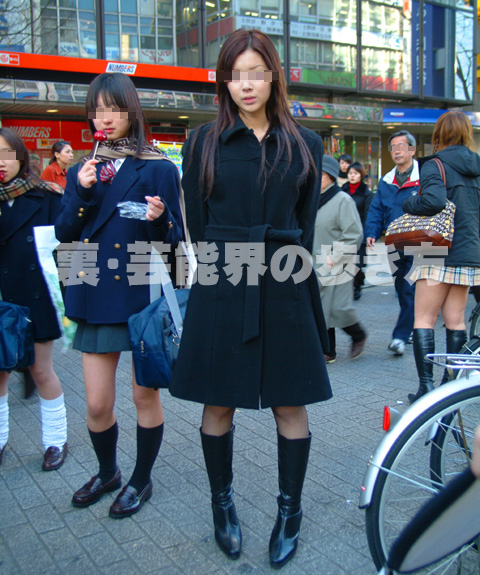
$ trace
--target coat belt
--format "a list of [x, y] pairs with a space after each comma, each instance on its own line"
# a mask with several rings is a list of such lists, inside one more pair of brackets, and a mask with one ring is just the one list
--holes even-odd
[[[233, 242], [245, 242], [258, 243], [268, 241], [276, 241], [292, 245], [301, 245], [300, 241], [303, 231], [299, 229], [286, 230], [276, 229], [267, 224], [248, 227], [210, 225], [206, 226], [205, 240], [210, 241]], [[261, 289], [260, 281], [258, 285], [246, 285], [244, 321], [242, 343], [246, 343], [255, 339], [260, 335]], [[314, 273], [310, 273], [307, 279], [314, 306], [314, 312], [323, 346], [327, 349], [328, 345], [326, 337], [326, 326], [320, 301], [317, 279]]]

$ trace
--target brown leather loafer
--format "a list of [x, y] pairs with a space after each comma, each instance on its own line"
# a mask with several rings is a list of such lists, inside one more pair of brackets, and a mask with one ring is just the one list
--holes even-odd
[[109, 516], [113, 518], [122, 518], [130, 516], [139, 511], [145, 502], [151, 497], [153, 489], [154, 488], [151, 480], [139, 494], [134, 487], [127, 484], [122, 490], [110, 508], [109, 512]]
[[54, 446], [49, 447], [46, 451], [44, 455], [42, 466], [42, 470], [47, 471], [51, 471], [59, 468], [64, 462], [68, 452], [68, 445], [66, 442], [62, 448]]
[[3, 455], [5, 451], [6, 447], [6, 443], [0, 450], [0, 464], [2, 463]]
[[362, 341], [356, 343], [352, 343], [351, 350], [351, 356], [350, 354], [351, 359], [355, 359], [359, 357], [363, 352], [368, 338], [366, 336], [365, 338], [361, 340]]
[[93, 476], [84, 486], [75, 492], [72, 498], [72, 504], [76, 507], [87, 507], [97, 502], [105, 493], [117, 490], [121, 487], [121, 473], [118, 467], [112, 479], [105, 483], [102, 482], [98, 475]]

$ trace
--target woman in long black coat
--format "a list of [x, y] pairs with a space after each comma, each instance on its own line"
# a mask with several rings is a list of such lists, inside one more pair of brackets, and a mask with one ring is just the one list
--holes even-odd
[[[0, 297], [5, 301], [29, 308], [34, 332], [35, 361], [30, 370], [39, 392], [42, 424], [42, 439], [45, 449], [42, 467], [46, 472], [62, 466], [67, 454], [67, 422], [62, 388], [53, 366], [53, 341], [61, 336], [61, 332], [56, 312], [43, 276], [35, 245], [33, 227], [53, 225], [59, 213], [62, 190], [60, 186], [42, 181], [31, 173], [28, 153], [22, 140], [16, 133], [7, 128], [0, 128]], [[4, 452], [8, 436], [8, 399], [7, 386], [10, 373], [3, 370], [0, 374], [0, 463]]]
[[330, 399], [331, 391], [324, 361], [322, 342], [327, 347], [325, 326], [316, 278], [308, 261], [320, 191], [322, 141], [314, 133], [297, 125], [289, 113], [284, 79], [279, 58], [271, 40], [259, 31], [238, 30], [229, 37], [221, 50], [217, 67], [217, 89], [219, 97], [219, 114], [216, 122], [199, 128], [184, 145], [183, 184], [186, 198], [187, 220], [193, 241], [199, 244], [197, 282], [193, 286], [185, 320], [182, 342], [170, 389], [174, 396], [205, 404], [201, 432], [202, 445], [211, 487], [216, 541], [230, 558], [237, 558], [241, 550], [241, 532], [232, 498], [233, 417], [235, 408], [272, 408], [278, 430], [279, 472], [280, 495], [278, 499], [279, 511], [270, 541], [270, 562], [278, 568], [295, 554], [301, 519], [300, 498], [307, 465], [311, 437], [305, 404]]

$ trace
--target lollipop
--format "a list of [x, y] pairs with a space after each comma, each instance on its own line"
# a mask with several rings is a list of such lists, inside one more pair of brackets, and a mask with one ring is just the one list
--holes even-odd
[[6, 176], [6, 173], [4, 172], [0, 172], [0, 182], [1, 184], [4, 180]]
[[95, 143], [92, 159], [96, 159], [95, 158], [100, 142], [107, 141], [107, 136], [105, 132], [103, 130], [101, 131], [96, 131], [93, 136]]

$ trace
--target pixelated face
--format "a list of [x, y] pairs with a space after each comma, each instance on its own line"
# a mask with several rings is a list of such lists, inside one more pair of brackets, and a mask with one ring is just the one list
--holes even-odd
[[348, 172], [347, 176], [349, 183], [354, 184], [358, 183], [361, 181], [362, 177], [361, 173], [354, 169], [350, 169]]
[[398, 167], [409, 166], [412, 162], [413, 156], [415, 155], [416, 149], [414, 146], [410, 146], [406, 136], [402, 135], [403, 136], [398, 136], [392, 139], [389, 145], [389, 151], [391, 152], [392, 158], [394, 162]]
[[22, 152], [13, 151], [4, 136], [0, 136], [0, 184], [5, 184], [11, 181], [18, 175], [21, 166], [20, 161], [24, 160]]
[[341, 171], [344, 172], [346, 172], [350, 164], [346, 161], [342, 159], [340, 159], [339, 163]]
[[91, 119], [97, 131], [103, 130], [106, 133], [108, 141], [112, 141], [129, 136], [131, 125], [131, 123], [129, 118], [131, 113], [129, 110], [116, 108], [106, 105], [101, 95], [97, 98], [97, 109], [93, 112], [89, 112], [89, 119]]
[[55, 152], [56, 160], [59, 162], [64, 165], [68, 165], [72, 163], [74, 158], [72, 147], [69, 145], [67, 145], [62, 148], [61, 152]]
[[268, 70], [265, 61], [259, 53], [251, 49], [248, 49], [237, 57], [234, 63], [232, 73], [225, 72], [224, 75], [230, 95], [232, 99], [238, 107], [240, 116], [248, 117], [261, 115], [265, 114], [266, 105], [271, 95], [272, 83], [275, 73], [278, 77], [278, 72]]

